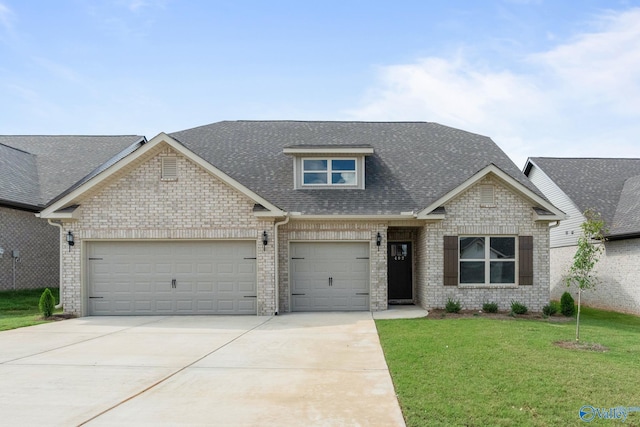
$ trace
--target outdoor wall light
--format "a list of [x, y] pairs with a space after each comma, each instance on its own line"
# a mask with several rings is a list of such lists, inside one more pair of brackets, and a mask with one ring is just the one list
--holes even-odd
[[2, 257], [4, 253], [4, 250], [1, 246], [0, 248], [0, 257]]
[[382, 237], [380, 233], [378, 231], [376, 238], [376, 244], [379, 248], [380, 246], [382, 241]]
[[66, 239], [69, 246], [69, 250], [70, 252], [72, 245], [73, 247], [75, 243], [74, 240], [74, 236], [71, 231], [68, 231], [68, 234], [66, 235]]
[[264, 251], [268, 243], [268, 235], [266, 231], [267, 230], [263, 231], [262, 240], [263, 245], [263, 249]]

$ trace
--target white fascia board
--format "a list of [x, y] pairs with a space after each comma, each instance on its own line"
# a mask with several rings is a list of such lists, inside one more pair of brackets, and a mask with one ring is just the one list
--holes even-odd
[[549, 215], [541, 215], [534, 211], [534, 221], [550, 221], [548, 222], [556, 221], [560, 221], [566, 219], [566, 215], [558, 215], [554, 213], [555, 214]]
[[59, 210], [73, 201], [92, 188], [103, 182], [118, 172], [125, 168], [137, 159], [153, 149], [159, 144], [166, 143], [178, 152], [230, 186], [262, 206], [269, 210], [269, 213], [274, 216], [284, 216], [284, 212], [266, 200], [224, 173], [163, 132], [158, 135], [136, 150], [110, 167], [45, 209], [41, 213], [41, 217], [54, 219], [60, 218], [55, 211]]
[[334, 147], [308, 147], [306, 148], [302, 147], [284, 148], [283, 151], [284, 154], [292, 154], [296, 155], [309, 154], [359, 154], [366, 155], [374, 153], [374, 149], [366, 147], [341, 147], [338, 146]]
[[330, 214], [326, 215], [310, 215], [291, 212], [289, 214], [291, 219], [298, 220], [416, 220], [416, 215], [334, 215]]
[[545, 200], [493, 164], [490, 164], [475, 174], [458, 186], [434, 202], [418, 213], [418, 219], [425, 219], [429, 218], [429, 213], [461, 194], [489, 174], [493, 174], [511, 188], [516, 191], [529, 200], [552, 213], [554, 217], [548, 216], [540, 217], [535, 220], [548, 220], [552, 221], [564, 219], [565, 214], [549, 202]]

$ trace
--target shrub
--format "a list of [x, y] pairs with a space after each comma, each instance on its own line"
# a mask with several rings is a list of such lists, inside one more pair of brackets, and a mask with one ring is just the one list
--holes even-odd
[[569, 292], [564, 292], [561, 297], [560, 303], [561, 305], [561, 311], [564, 316], [570, 317], [575, 314], [575, 306], [573, 298]]
[[558, 311], [558, 307], [556, 303], [552, 301], [551, 302], [543, 307], [542, 311], [545, 316], [551, 316], [557, 313]]
[[46, 288], [42, 294], [39, 301], [39, 309], [42, 314], [45, 318], [49, 317], [52, 315], [55, 308], [55, 299], [49, 288]]
[[498, 311], [498, 304], [495, 302], [485, 302], [484, 304], [483, 302], [482, 310], [487, 313], [497, 313]]
[[459, 300], [453, 300], [449, 297], [445, 306], [445, 311], [448, 313], [458, 313], [461, 309], [461, 305]]
[[511, 304], [511, 312], [514, 314], [525, 314], [529, 311], [528, 310], [527, 306], [517, 301], [513, 301]]

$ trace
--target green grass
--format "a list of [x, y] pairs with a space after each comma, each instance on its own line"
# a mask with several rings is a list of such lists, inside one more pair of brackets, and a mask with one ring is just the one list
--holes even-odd
[[[5, 291], [0, 291], [0, 331], [34, 325], [47, 322], [46, 320], [42, 319], [38, 306], [40, 297], [44, 289], [29, 289], [27, 290]], [[50, 288], [57, 302], [59, 301], [59, 292], [58, 288]]]
[[[375, 321], [407, 426], [577, 426], [587, 424], [579, 419], [578, 412], [583, 405], [592, 405], [597, 408], [626, 407], [640, 407], [640, 317], [583, 308], [581, 315], [581, 341], [602, 344], [610, 349], [606, 352], [564, 349], [553, 345], [557, 341], [571, 341], [575, 339], [575, 321], [564, 323], [528, 320], [496, 320], [480, 318], [431, 320], [421, 319]], [[629, 413], [625, 426], [640, 426], [640, 412]], [[591, 425], [619, 425], [620, 421], [595, 419]]]

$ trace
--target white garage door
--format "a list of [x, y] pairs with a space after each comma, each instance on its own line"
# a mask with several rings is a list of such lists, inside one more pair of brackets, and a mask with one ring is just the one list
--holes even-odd
[[89, 242], [87, 252], [88, 294], [88, 315], [144, 315], [169, 314], [256, 314], [256, 243], [249, 241], [177, 241], [173, 242]]
[[292, 311], [352, 311], [369, 309], [369, 243], [292, 243], [290, 247], [291, 253], [290, 265], [291, 277], [291, 305]]

